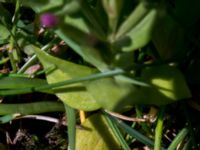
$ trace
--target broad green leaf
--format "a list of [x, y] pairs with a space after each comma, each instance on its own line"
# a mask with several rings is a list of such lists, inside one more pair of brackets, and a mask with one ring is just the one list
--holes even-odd
[[163, 66], [157, 66], [146, 68], [142, 71], [142, 75], [141, 79], [143, 83], [141, 82], [140, 86], [135, 86], [130, 83], [132, 82], [127, 82], [119, 78], [114, 79], [112, 78], [106, 78], [93, 81], [88, 81], [86, 86], [88, 90], [93, 96], [98, 103], [105, 109], [113, 111], [118, 111], [120, 112], [131, 108], [136, 104], [146, 104], [163, 105], [175, 102], [178, 100], [186, 99], [191, 97], [191, 94], [188, 88], [183, 76], [179, 70], [175, 68], [170, 66], [165, 65]]
[[157, 16], [158, 9], [151, 9], [140, 21], [140, 22], [135, 25], [129, 32], [118, 39], [113, 43], [113, 46], [117, 49], [127, 52], [128, 51], [132, 51], [136, 49], [140, 48], [144, 46], [150, 41], [152, 33], [155, 23]]
[[[58, 82], [86, 76], [92, 74], [95, 70], [88, 67], [76, 64], [54, 57], [42, 51], [39, 48], [35, 47], [34, 48], [37, 56], [42, 64], [44, 68], [48, 70], [50, 68], [54, 67], [56, 68], [49, 72], [46, 72], [46, 77], [49, 84]], [[77, 109], [89, 111], [94, 110], [95, 110], [101, 107], [97, 104], [93, 97], [87, 91], [83, 84], [79, 83], [81, 84], [74, 84], [69, 86], [65, 86], [60, 88], [54, 89], [55, 90], [55, 94], [65, 103], [71, 107]]]
[[149, 104], [162, 105], [172, 103], [178, 101], [176, 100], [181, 100], [192, 97], [189, 89], [182, 74], [177, 68], [170, 66], [164, 65], [160, 65], [162, 66], [157, 66], [146, 68], [142, 71], [142, 77], [144, 81], [145, 82], [153, 86], [149, 87], [140, 87], [140, 88], [133, 98], [133, 100], [134, 98], [136, 103], [145, 104]]
[[77, 129], [76, 136], [76, 149], [79, 150], [83, 149], [86, 150], [112, 150], [110, 149], [116, 150], [120, 149], [120, 145], [118, 144], [116, 139], [113, 134], [112, 131], [106, 121], [105, 117], [102, 115], [98, 113], [94, 115], [93, 115], [86, 119], [86, 121], [82, 124], [83, 128], [84, 129]]
[[123, 82], [119, 80], [118, 81], [112, 78], [103, 78], [105, 79], [101, 79], [87, 82], [86, 86], [88, 90], [93, 96], [98, 103], [105, 109], [107, 109], [113, 111], [124, 111], [131, 108], [134, 104], [133, 98], [135, 89], [135, 87], [129, 83]]

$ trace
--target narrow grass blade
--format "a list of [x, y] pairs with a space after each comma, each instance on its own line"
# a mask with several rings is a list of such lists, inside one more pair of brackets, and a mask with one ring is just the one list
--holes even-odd
[[76, 122], [75, 109], [72, 108], [65, 104], [64, 103], [67, 118], [68, 130], [69, 149], [71, 150], [75, 150], [75, 146], [76, 130]]
[[42, 102], [25, 103], [17, 104], [0, 104], [0, 115], [5, 115], [18, 113], [22, 115], [36, 114], [50, 112], [63, 112], [64, 110], [63, 104], [59, 102], [42, 101]]
[[184, 140], [184, 139], [187, 135], [189, 133], [189, 129], [187, 128], [183, 128], [178, 134], [175, 138], [170, 145], [167, 150], [176, 150], [177, 147], [179, 143], [183, 140]]
[[[146, 137], [145, 136], [134, 129], [133, 129], [122, 121], [119, 120], [114, 117], [109, 115], [110, 119], [115, 123], [127, 133], [134, 137], [135, 138], [142, 143], [150, 147], [153, 147], [154, 145], [153, 141]], [[165, 148], [161, 148], [161, 150], [165, 150]]]
[[83, 82], [85, 81], [94, 80], [107, 77], [111, 77], [117, 75], [126, 73], [125, 72], [125, 71], [120, 69], [116, 69], [114, 70], [108, 71], [101, 73], [96, 73], [88, 76], [75, 79], [69, 80], [64, 81], [51, 84], [47, 85], [43, 85], [36, 87], [26, 88], [22, 88], [11, 90], [0, 90], [0, 94], [1, 96], [10, 95], [22, 94], [36, 92], [36, 91], [39, 92], [47, 90], [54, 88], [59, 87], [66, 85], [77, 83]]
[[115, 123], [110, 119], [108, 115], [105, 115], [106, 120], [111, 129], [112, 129], [113, 133], [116, 137], [120, 143], [123, 149], [126, 150], [131, 150], [124, 138], [122, 134]]
[[158, 117], [155, 133], [155, 141], [154, 150], [160, 150], [162, 141], [162, 132], [163, 128], [164, 116], [165, 107], [161, 107], [161, 109]]
[[193, 128], [191, 117], [191, 115], [189, 111], [187, 110], [189, 110], [188, 107], [185, 102], [183, 102], [182, 107], [186, 120], [188, 124], [188, 129], [192, 140], [192, 144], [195, 150], [199, 149], [198, 148], [198, 145], [197, 140], [195, 136], [195, 134]]
[[189, 139], [185, 145], [184, 146], [182, 150], [190, 150], [192, 146], [192, 138], [189, 138]]

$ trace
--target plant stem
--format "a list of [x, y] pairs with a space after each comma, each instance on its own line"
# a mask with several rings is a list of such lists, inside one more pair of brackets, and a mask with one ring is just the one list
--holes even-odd
[[[15, 43], [18, 43], [15, 41], [15, 37], [17, 26], [17, 24], [16, 26], [19, 17], [20, 1], [21, 0], [16, 0], [15, 11], [13, 18], [13, 26], [11, 31], [10, 44], [9, 50], [8, 52], [8, 56], [9, 56], [12, 68], [12, 70], [14, 73], [17, 72], [17, 67], [15, 63], [16, 63], [13, 55], [13, 50]], [[18, 48], [17, 46], [16, 50]], [[16, 53], [19, 54], [19, 52]]]
[[161, 149], [162, 137], [163, 126], [164, 118], [165, 106], [164, 106], [160, 108], [160, 112], [158, 117], [155, 133], [155, 139], [154, 146], [154, 150], [160, 150]]

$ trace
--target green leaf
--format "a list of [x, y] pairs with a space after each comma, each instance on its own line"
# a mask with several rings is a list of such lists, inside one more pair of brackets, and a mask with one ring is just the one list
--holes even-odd
[[[92, 45], [91, 41], [93, 41], [92, 36], [91, 38], [88, 34], [84, 34], [83, 32], [76, 30], [75, 29], [75, 28], [65, 28], [68, 26], [63, 26], [63, 28], [61, 27], [60, 29], [56, 30], [56, 34], [62, 39], [78, 54], [86, 61], [90, 63], [100, 70], [103, 71], [107, 70], [108, 66], [107, 65], [102, 58], [101, 55], [100, 51], [96, 49], [89, 45]], [[78, 34], [73, 34], [76, 32]], [[72, 30], [74, 29], [74, 31]]]
[[77, 129], [76, 135], [76, 150], [83, 149], [83, 146], [85, 150], [111, 150], [111, 149], [115, 150], [120, 149], [120, 147], [110, 128], [106, 121], [105, 117], [102, 115], [98, 113], [94, 115], [93, 115], [86, 119], [86, 121], [82, 124], [83, 128], [84, 129]]
[[86, 82], [86, 86], [88, 90], [93, 96], [98, 103], [105, 109], [113, 111], [119, 111], [119, 112], [127, 110], [134, 106], [136, 104], [147, 104], [162, 105], [172, 103], [183, 99], [190, 98], [191, 94], [189, 89], [181, 72], [177, 68], [165, 65], [160, 65], [162, 66], [157, 66], [145, 68], [142, 72], [141, 80], [144, 82], [139, 82], [140, 86], [134, 86], [129, 82], [120, 77], [120, 78], [116, 77], [115, 79], [111, 78], [107, 78]]
[[103, 39], [105, 39], [106, 35], [104, 29], [103, 30], [104, 23], [100, 21], [99, 17], [93, 9], [94, 8], [91, 8], [89, 4], [87, 3], [89, 2], [82, 2], [81, 5], [81, 11], [86, 19], [90, 25], [93, 30], [94, 28], [93, 32], [94, 30], [96, 34]]
[[149, 42], [151, 38], [152, 32], [153, 31], [157, 16], [157, 12], [158, 12], [156, 8], [155, 8], [153, 9], [152, 9], [143, 17], [142, 18], [136, 25], [129, 30], [128, 30], [129, 32], [118, 38], [114, 41], [113, 45], [116, 49], [127, 52], [132, 51], [136, 49], [140, 48], [144, 46]]
[[[169, 16], [165, 14], [159, 20], [153, 33], [152, 38], [154, 44], [160, 56], [163, 60], [166, 60], [174, 58], [177, 60], [177, 59], [183, 55], [181, 55], [184, 51], [184, 32], [182, 28], [180, 28], [180, 25], [179, 25]], [[162, 37], [161, 35], [162, 33]]]
[[117, 27], [119, 16], [120, 18], [120, 14], [123, 4], [123, 0], [103, 0], [102, 2], [105, 10], [107, 14], [109, 22], [110, 31], [114, 33]]
[[105, 109], [107, 109], [113, 111], [123, 111], [129, 109], [133, 106], [134, 103], [133, 98], [135, 89], [136, 88], [129, 83], [118, 81], [112, 78], [103, 78], [105, 79], [101, 79], [92, 81], [88, 81], [86, 84], [86, 86], [88, 90], [93, 96], [98, 103]]
[[[42, 51], [39, 48], [35, 47], [34, 48], [37, 56], [45, 69], [51, 68], [52, 66], [56, 68], [50, 72], [46, 72], [46, 77], [49, 84], [72, 79], [86, 76], [92, 74], [95, 70], [88, 67], [72, 63], [72, 62], [65, 61], [61, 59], [51, 56], [48, 54]], [[79, 83], [54, 89], [56, 95], [65, 103], [71, 107], [74, 108], [87, 111], [91, 111], [100, 108], [99, 104], [97, 104], [93, 97], [87, 91], [83, 84]]]
[[75, 27], [83, 32], [90, 34], [88, 33], [90, 33], [90, 29], [89, 27], [81, 15], [75, 16], [66, 15], [64, 18], [64, 24], [67, 24], [72, 26]]
[[25, 0], [21, 0], [21, 4], [23, 5], [31, 8], [38, 13], [42, 12], [43, 11], [48, 11], [48, 10], [53, 8], [60, 7], [63, 5], [63, 0], [41, 0], [43, 1], [39, 0], [28, 0], [30, 1]]
[[6, 27], [4, 25], [0, 24], [0, 32], [1, 30], [0, 35], [0, 44], [2, 44], [6, 43], [6, 41], [8, 38], [10, 34], [10, 33]]
[[143, 81], [151, 85], [151, 87], [140, 87], [140, 89], [136, 93], [134, 97], [134, 99], [136, 103], [145, 104], [149, 104], [162, 105], [172, 103], [178, 101], [176, 100], [181, 100], [186, 99], [191, 97], [191, 94], [189, 89], [181, 72], [176, 68], [171, 66], [165, 65], [159, 65], [161, 66], [146, 67], [142, 72], [142, 77]]
[[141, 3], [139, 3], [137, 7], [134, 10], [122, 24], [119, 28], [119, 29], [116, 35], [116, 38], [119, 38], [123, 36], [138, 24], [139, 24], [139, 23], [148, 13], [150, 11], [149, 8], [148, 9], [142, 1]]

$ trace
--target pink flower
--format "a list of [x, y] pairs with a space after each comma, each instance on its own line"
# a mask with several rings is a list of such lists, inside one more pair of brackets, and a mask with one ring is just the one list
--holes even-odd
[[40, 17], [40, 22], [42, 26], [42, 27], [47, 28], [51, 28], [55, 27], [58, 23], [58, 19], [54, 14], [48, 13], [44, 13], [46, 14], [42, 14]]

